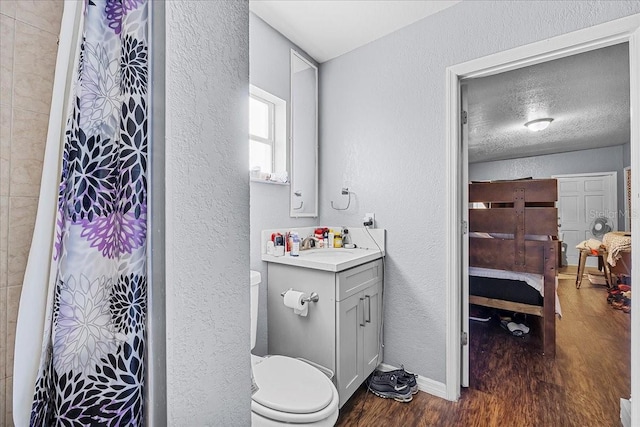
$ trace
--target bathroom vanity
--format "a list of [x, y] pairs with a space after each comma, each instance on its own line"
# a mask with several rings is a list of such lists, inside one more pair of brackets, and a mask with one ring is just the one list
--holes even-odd
[[[273, 257], [279, 259], [268, 260], [268, 339], [269, 353], [302, 358], [331, 369], [335, 374], [333, 380], [340, 395], [340, 408], [381, 362], [381, 339], [383, 271], [382, 252], [377, 249], [319, 249], [314, 251], [301, 251], [299, 257]], [[309, 302], [308, 316], [295, 315], [292, 309], [284, 305], [282, 294], [291, 288], [309, 294], [318, 293], [318, 302]]]

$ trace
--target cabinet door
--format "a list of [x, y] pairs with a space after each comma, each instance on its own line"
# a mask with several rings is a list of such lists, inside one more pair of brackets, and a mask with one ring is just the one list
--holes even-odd
[[380, 360], [381, 325], [382, 315], [382, 283], [379, 282], [363, 291], [364, 300], [363, 309], [363, 313], [365, 321], [365, 326], [362, 331], [363, 335], [363, 350], [362, 354], [363, 370], [363, 375], [365, 379], [377, 366], [383, 360]]
[[363, 335], [362, 330], [365, 329], [365, 322], [363, 308], [365, 300], [362, 293], [357, 293], [337, 303], [337, 364], [336, 377], [337, 387], [340, 397], [340, 408], [346, 401], [361, 384], [364, 380], [362, 364], [362, 355]]

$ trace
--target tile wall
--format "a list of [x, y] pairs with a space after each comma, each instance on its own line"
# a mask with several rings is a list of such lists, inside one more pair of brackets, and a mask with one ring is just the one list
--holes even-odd
[[12, 415], [12, 397], [13, 354], [16, 320], [24, 273], [35, 220], [46, 137], [57, 50], [57, 38], [59, 33], [63, 6], [62, 0], [0, 0], [0, 426], [13, 426]]

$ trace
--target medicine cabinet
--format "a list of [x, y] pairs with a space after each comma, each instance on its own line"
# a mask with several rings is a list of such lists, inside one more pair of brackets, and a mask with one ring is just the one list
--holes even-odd
[[317, 67], [308, 61], [295, 51], [291, 49], [290, 58], [290, 80], [291, 90], [290, 113], [290, 136], [291, 140], [290, 149], [290, 217], [318, 217], [318, 72]]

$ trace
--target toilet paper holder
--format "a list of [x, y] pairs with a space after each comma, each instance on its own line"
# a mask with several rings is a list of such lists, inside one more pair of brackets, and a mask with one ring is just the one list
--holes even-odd
[[[309, 297], [303, 299], [303, 302], [307, 303], [310, 302], [318, 302], [319, 300], [319, 296], [316, 292], [312, 292]], [[281, 293], [281, 296], [284, 297], [286, 293], [293, 289], [289, 289]]]

